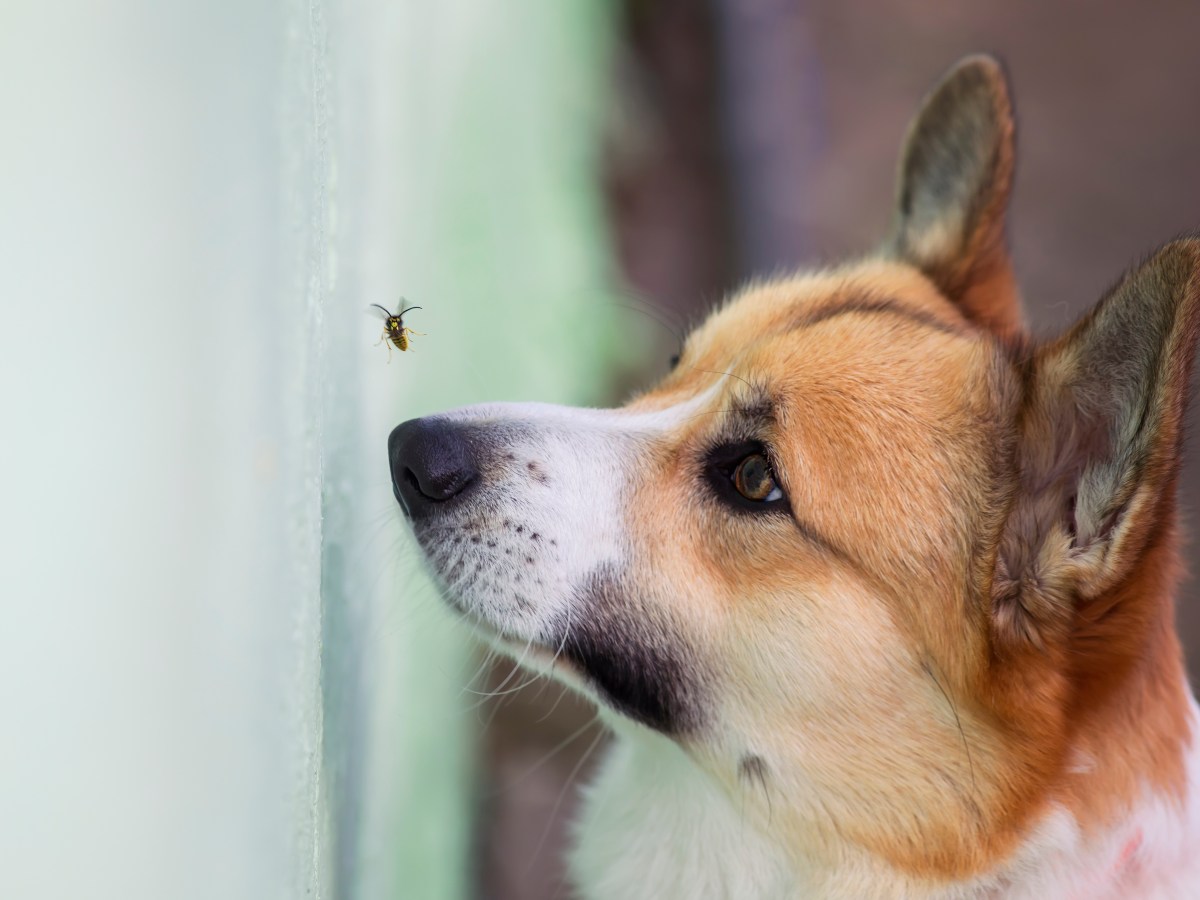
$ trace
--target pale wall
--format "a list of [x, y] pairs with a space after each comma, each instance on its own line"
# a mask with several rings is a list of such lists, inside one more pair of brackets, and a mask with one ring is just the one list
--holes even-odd
[[[467, 638], [448, 622], [415, 561], [389, 493], [383, 446], [392, 425], [421, 411], [484, 399], [586, 400], [602, 392], [593, 380], [613, 342], [593, 167], [610, 25], [600, 3], [383, 3], [110, 0], [61, 4], [7, 3], [0, 15], [0, 303], [0, 391], [2, 395], [0, 705], [6, 723], [0, 753], [0, 897], [122, 898], [458, 897], [468, 882], [472, 746]], [[409, 323], [429, 335], [389, 363], [366, 303], [392, 304], [401, 293], [425, 307]]]

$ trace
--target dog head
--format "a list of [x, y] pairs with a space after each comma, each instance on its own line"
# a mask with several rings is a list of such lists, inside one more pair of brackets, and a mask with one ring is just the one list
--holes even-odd
[[[1013, 121], [1005, 79], [993, 60], [972, 57], [957, 66], [928, 97], [910, 129], [902, 154], [893, 228], [881, 251], [851, 265], [747, 287], [689, 336], [679, 362], [663, 382], [618, 410], [583, 410], [532, 404], [472, 407], [403, 423], [388, 444], [395, 491], [450, 603], [526, 664], [554, 672], [621, 716], [672, 737], [750, 810], [771, 808], [772, 829], [818, 847], [850, 841], [907, 872], [960, 876], [983, 870], [1009, 852], [1052, 802], [1083, 819], [1103, 818], [1144, 782], [1166, 788], [1181, 779], [1180, 746], [1187, 734], [1186, 699], [1169, 612], [1176, 570], [1174, 488], [1188, 373], [1200, 320], [1200, 241], [1173, 243], [1126, 277], [1086, 318], [1058, 340], [1037, 344], [1027, 334], [1006, 250], [1005, 215], [1013, 171]], [[1151, 692], [1160, 722], [1111, 746], [1098, 723]], [[1097, 762], [1086, 790], [1072, 773], [1081, 752]]]

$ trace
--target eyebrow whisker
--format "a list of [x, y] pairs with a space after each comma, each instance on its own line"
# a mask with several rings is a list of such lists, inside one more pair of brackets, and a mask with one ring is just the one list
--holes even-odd
[[705, 369], [691, 364], [688, 368], [705, 373], [730, 377], [735, 379], [743, 383], [751, 390], [755, 389], [753, 385], [744, 378], [731, 372]]

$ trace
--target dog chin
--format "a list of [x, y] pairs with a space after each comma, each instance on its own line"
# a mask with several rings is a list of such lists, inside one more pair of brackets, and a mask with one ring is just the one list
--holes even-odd
[[672, 736], [697, 730], [702, 724], [704, 705], [701, 701], [704, 677], [698, 657], [677, 628], [654, 612], [662, 605], [644, 597], [619, 560], [595, 564], [582, 575], [574, 574], [579, 565], [562, 565], [568, 550], [566, 538], [560, 542], [544, 524], [535, 529], [514, 515], [473, 513], [438, 517], [415, 523], [416, 536], [449, 604], [487, 637], [490, 643], [531, 670], [560, 679], [629, 718]]
[[[464, 614], [464, 618], [478, 639], [488, 647], [508, 657], [518, 665], [538, 675], [554, 679], [577, 691], [593, 702], [602, 706], [600, 699], [588, 685], [585, 674], [563, 654], [565, 638], [555, 644], [506, 634], [490, 623], [476, 615]], [[460, 607], [455, 606], [456, 611], [461, 611]]]

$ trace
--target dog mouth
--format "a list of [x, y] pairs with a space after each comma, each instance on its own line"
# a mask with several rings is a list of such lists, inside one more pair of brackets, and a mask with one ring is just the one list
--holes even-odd
[[482, 643], [506, 655], [518, 665], [531, 670], [538, 674], [557, 679], [589, 696], [595, 701], [594, 692], [590, 690], [587, 674], [575, 664], [565, 652], [569, 634], [565, 632], [557, 642], [532, 639], [506, 634], [478, 617], [468, 614], [463, 617]]
[[[669, 613], [671, 597], [657, 594], [635, 570], [616, 491], [625, 445], [602, 430], [554, 421], [538, 429], [527, 422], [505, 419], [497, 426], [497, 410], [484, 410], [480, 419], [436, 417], [402, 423], [388, 438], [393, 491], [447, 602], [491, 645], [530, 669], [555, 676], [620, 714], [667, 734], [680, 734], [698, 726], [703, 665], [685, 638], [686, 631]], [[557, 417], [587, 415], [570, 411]]]
[[545, 534], [543, 527], [513, 513], [498, 512], [485, 507], [465, 509], [462, 514], [412, 522], [414, 536], [446, 602], [460, 615], [508, 640], [553, 645], [560, 630], [552, 626], [571, 589], [557, 538]]
[[427, 536], [422, 545], [438, 573], [445, 600], [486, 643], [533, 672], [559, 680], [600, 704], [667, 735], [680, 735], [697, 729], [702, 721], [700, 697], [702, 684], [696, 654], [688, 649], [678, 631], [662, 621], [655, 621], [645, 604], [608, 568], [597, 570], [566, 591], [561, 604], [546, 603], [554, 612], [537, 607], [527, 610], [496, 586], [477, 577], [467, 592], [461, 579], [454, 585], [449, 584], [437, 561], [447, 552]]

